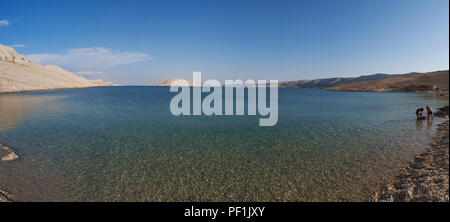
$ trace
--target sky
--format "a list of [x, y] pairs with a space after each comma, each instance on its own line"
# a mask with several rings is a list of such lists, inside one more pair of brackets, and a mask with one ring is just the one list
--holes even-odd
[[98, 78], [126, 85], [145, 85], [172, 78], [192, 79], [192, 72], [201, 71], [203, 79], [215, 79], [222, 81], [228, 79], [276, 80], [280, 81], [334, 77], [347, 77], [379, 73], [398, 74], [412, 72], [423, 72], [449, 69], [449, 0], [313, 0], [271, 1], [231, 0], [177, 1], [173, 0], [155, 1], [121, 1], [115, 0], [93, 1], [45, 1], [1, 0], [0, 5], [0, 44], [11, 46], [19, 53], [40, 64], [56, 64], [70, 71], [92, 79]]

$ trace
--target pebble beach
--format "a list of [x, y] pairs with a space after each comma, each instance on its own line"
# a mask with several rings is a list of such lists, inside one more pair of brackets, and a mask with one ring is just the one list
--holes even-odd
[[416, 156], [399, 174], [392, 183], [387, 184], [382, 190], [374, 195], [374, 200], [380, 202], [449, 202], [449, 122], [448, 118], [449, 112], [449, 107], [447, 106], [439, 109], [435, 116], [446, 118], [448, 120], [438, 126], [438, 130], [429, 147], [426, 151]]

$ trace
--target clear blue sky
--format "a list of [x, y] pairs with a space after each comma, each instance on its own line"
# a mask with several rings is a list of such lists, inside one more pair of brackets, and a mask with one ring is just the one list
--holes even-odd
[[124, 84], [147, 84], [174, 77], [192, 78], [192, 71], [202, 71], [204, 79], [267, 79], [290, 80], [354, 76], [377, 73], [405, 73], [415, 71], [419, 72], [448, 69], [449, 65], [449, 0], [368, 0], [250, 1], [213, 0], [197, 1], [37, 1], [3, 0], [0, 4], [0, 44], [14, 46], [19, 53], [30, 56], [34, 60], [45, 64], [55, 63], [73, 72], [81, 73], [91, 78], [99, 78]]

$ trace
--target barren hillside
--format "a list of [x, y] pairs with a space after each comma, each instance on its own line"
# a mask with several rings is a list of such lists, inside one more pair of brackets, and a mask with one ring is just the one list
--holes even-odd
[[112, 85], [117, 85], [112, 83], [106, 83], [100, 80], [89, 80], [83, 77], [74, 74], [54, 65], [43, 66], [39, 64], [30, 62], [27, 58], [18, 54], [14, 49], [0, 44], [0, 93], [20, 92], [27, 91], [72, 88], [78, 88], [99, 86]]
[[330, 87], [341, 84], [358, 82], [374, 80], [393, 77], [393, 76], [397, 76], [399, 75], [383, 74], [374, 74], [372, 75], [365, 75], [357, 77], [349, 77], [343, 78], [339, 77], [333, 78], [329, 78], [309, 80], [303, 80], [291, 81], [281, 82], [279, 83], [279, 87], [284, 88], [325, 88]]
[[327, 90], [344, 91], [371, 91], [384, 92], [419, 91], [430, 91], [436, 89], [445, 90], [449, 90], [449, 71], [448, 70], [444, 71], [440, 71], [425, 73], [416, 73], [398, 76], [370, 81], [357, 82], [355, 83], [341, 84], [326, 88]]

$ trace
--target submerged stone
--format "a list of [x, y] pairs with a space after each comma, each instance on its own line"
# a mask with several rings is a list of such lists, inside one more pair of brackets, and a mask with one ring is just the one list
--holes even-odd
[[19, 157], [16, 153], [12, 152], [6, 155], [1, 158], [1, 161], [6, 162], [17, 160], [19, 159]]
[[13, 202], [13, 201], [9, 196], [9, 194], [5, 191], [1, 189], [0, 190], [0, 202]]

